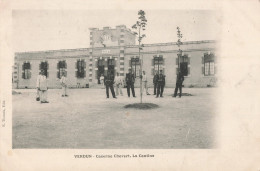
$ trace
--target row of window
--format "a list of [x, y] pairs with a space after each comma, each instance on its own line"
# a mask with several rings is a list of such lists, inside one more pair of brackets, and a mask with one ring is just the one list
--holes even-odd
[[[206, 76], [210, 76], [215, 75], [215, 55], [212, 53], [205, 53], [203, 57], [202, 58], [202, 65], [203, 63], [202, 70], [202, 74]], [[190, 66], [189, 68], [190, 62], [190, 56], [189, 58], [187, 54], [184, 54], [184, 55], [178, 58], [176, 58], [176, 65], [180, 67], [178, 67], [177, 66], [176, 72], [177, 74], [178, 68], [179, 68], [184, 76], [188, 76], [190, 73]], [[160, 56], [154, 56], [152, 60], [152, 65], [151, 74], [154, 75], [155, 73], [159, 73], [160, 70], [162, 70], [164, 74], [164, 59], [162, 55], [158, 55]], [[132, 57], [134, 58], [131, 58], [130, 63], [129, 65], [134, 73], [135, 77], [139, 75], [140, 75], [140, 61], [138, 57], [136, 58]]]
[[[215, 57], [213, 53], [208, 54], [206, 52], [202, 58], [202, 73], [206, 76], [216, 75], [215, 74]], [[188, 76], [190, 73], [190, 56], [189, 58], [186, 54], [178, 58], [176, 58], [176, 65], [178, 65], [177, 70], [179, 67], [184, 76]], [[97, 67], [98, 69], [97, 74], [97, 78], [101, 77], [100, 76], [105, 74], [105, 70], [104, 67], [107, 62], [108, 70], [109, 70], [113, 72], [116, 64], [114, 59], [109, 59], [106, 61], [102, 60], [98, 60], [97, 63]], [[164, 74], [164, 59], [162, 55], [158, 55], [160, 56], [154, 56], [152, 60], [152, 64], [151, 73], [153, 76], [157, 71], [157, 73], [161, 70], [162, 70]], [[83, 78], [86, 77], [86, 64], [85, 60], [78, 60], [75, 64], [76, 71], [75, 72], [75, 77], [79, 78]], [[135, 76], [136, 77], [137, 77], [141, 74], [140, 71], [140, 60], [137, 56], [136, 58], [132, 57], [129, 64], [130, 67]], [[65, 60], [63, 61], [59, 61], [57, 64], [57, 78], [61, 78], [61, 77], [63, 73], [67, 76], [67, 64]], [[22, 78], [25, 79], [30, 79], [31, 77], [31, 65], [29, 62], [25, 62], [22, 69], [23, 73]], [[44, 70], [44, 74], [45, 74], [47, 78], [49, 76], [48, 72], [49, 66], [48, 62], [41, 62], [39, 66], [39, 70]]]
[[[85, 60], [77, 60], [76, 64], [75, 62], [75, 67], [76, 71], [75, 72], [75, 76], [78, 78], [82, 78], [86, 77], [86, 64]], [[67, 66], [67, 64], [65, 60], [63, 61], [59, 61], [57, 64], [57, 78], [59, 78], [60, 79], [63, 73], [67, 76], [67, 70], [66, 72]], [[22, 78], [25, 79], [30, 79], [31, 77], [31, 66], [30, 62], [24, 62], [22, 66]], [[49, 71], [48, 73], [49, 67], [49, 63], [45, 61], [46, 62], [42, 62], [39, 64], [39, 68], [40, 72], [42, 69], [44, 72], [44, 74], [48, 79], [49, 75]]]

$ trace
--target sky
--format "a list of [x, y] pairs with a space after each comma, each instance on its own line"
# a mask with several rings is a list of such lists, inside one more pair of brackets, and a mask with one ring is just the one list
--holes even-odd
[[[46, 50], [68, 49], [83, 48], [89, 48], [89, 28], [95, 27], [101, 29], [107, 26], [114, 28], [118, 25], [126, 25], [129, 29], [135, 23], [138, 17], [138, 10], [14, 10], [12, 14], [13, 34], [13, 47], [15, 52], [37, 51]], [[176, 27], [179, 26], [183, 35], [183, 41], [213, 40], [217, 40], [220, 33], [221, 16], [215, 11], [205, 10], [146, 10], [147, 25], [145, 33], [147, 37], [143, 39], [143, 44], [175, 42], [177, 41], [177, 31]]]

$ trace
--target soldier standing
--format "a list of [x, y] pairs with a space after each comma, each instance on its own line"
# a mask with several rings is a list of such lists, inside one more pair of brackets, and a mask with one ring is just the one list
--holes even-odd
[[158, 73], [159, 72], [155, 71], [155, 74], [153, 78], [154, 90], [154, 95], [156, 95], [157, 84], [158, 78]]
[[41, 103], [50, 103], [47, 100], [47, 92], [48, 88], [46, 76], [44, 74], [44, 70], [41, 70], [40, 75], [38, 75], [36, 83], [36, 86], [38, 90], [40, 95], [40, 99]]
[[148, 91], [148, 83], [147, 74], [146, 76], [145, 71], [143, 71], [142, 80], [142, 87], [143, 85], [142, 89], [142, 93], [144, 88], [146, 90], [146, 94], [149, 95], [150, 95]]
[[157, 95], [156, 97], [157, 99], [160, 93], [160, 97], [163, 97], [163, 93], [165, 84], [165, 74], [164, 76], [161, 69], [160, 72], [160, 73], [158, 77], [157, 86]]
[[109, 90], [110, 88], [113, 98], [116, 98], [113, 85], [114, 83], [114, 75], [110, 72], [112, 71], [108, 71], [108, 73], [106, 77], [105, 78], [106, 93], [108, 99], [109, 97]]
[[117, 74], [115, 78], [116, 93], [116, 97], [117, 96], [119, 95], [118, 88], [120, 91], [121, 97], [123, 94], [122, 89], [123, 83], [124, 85], [123, 78], [120, 76], [119, 75], [118, 71]]
[[62, 88], [62, 97], [67, 97], [68, 96], [67, 93], [67, 79], [64, 72], [63, 74], [62, 72], [62, 76], [60, 80]]
[[131, 87], [132, 95], [133, 97], [137, 97], [135, 95], [134, 84], [135, 80], [134, 76], [131, 72], [131, 69], [129, 69], [129, 73], [126, 74], [126, 78], [127, 92], [129, 98], [130, 96], [130, 89]]
[[173, 97], [176, 97], [177, 96], [178, 88], [180, 91], [179, 96], [181, 99], [182, 93], [182, 84], [184, 80], [184, 77], [182, 73], [180, 72], [182, 71], [178, 71], [176, 83], [176, 85]]

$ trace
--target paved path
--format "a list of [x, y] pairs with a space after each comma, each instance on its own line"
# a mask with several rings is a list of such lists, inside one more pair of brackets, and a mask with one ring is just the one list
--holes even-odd
[[214, 88], [198, 88], [184, 89], [184, 93], [190, 93], [195, 96], [188, 96], [181, 98], [172, 98], [173, 88], [165, 90], [164, 98], [156, 98], [152, 95], [148, 96], [144, 95], [144, 102], [159, 104], [160, 108], [151, 110], [124, 109], [125, 104], [139, 103], [139, 89], [136, 89], [138, 98], [128, 98], [126, 95], [126, 89], [123, 90], [125, 94], [117, 99], [106, 99], [105, 93], [105, 89], [69, 89], [69, 97], [62, 98], [60, 89], [53, 89], [48, 91], [49, 104], [41, 104], [35, 100], [35, 90], [15, 90], [23, 93], [21, 94], [13, 95], [13, 148], [78, 148], [91, 149], [96, 148], [101, 149], [105, 148], [116, 149], [158, 149], [181, 148], [214, 148], [216, 141], [214, 133], [216, 113], [214, 105]]

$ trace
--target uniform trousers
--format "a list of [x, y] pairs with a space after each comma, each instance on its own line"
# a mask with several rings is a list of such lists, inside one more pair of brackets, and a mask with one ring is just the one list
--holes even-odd
[[110, 85], [106, 85], [106, 94], [108, 99], [109, 97], [109, 90], [110, 88], [113, 98], [115, 98], [115, 94], [113, 84], [108, 84]]
[[183, 96], [182, 95], [182, 84], [176, 83], [176, 85], [174, 93], [174, 97], [175, 97], [177, 96], [178, 88], [180, 92], [179, 94], [179, 97]]
[[40, 101], [43, 102], [47, 101], [47, 90], [40, 90], [39, 93], [40, 91], [39, 95], [40, 93]]
[[116, 93], [117, 97], [119, 95], [118, 88], [119, 90], [121, 95], [123, 95], [122, 88], [122, 84], [116, 84]]
[[63, 96], [67, 95], [67, 86], [62, 86], [62, 95], [65, 95]]
[[154, 83], [154, 95], [156, 95], [157, 85], [158, 84]]
[[143, 81], [142, 84], [143, 88], [142, 86], [142, 93], [144, 89], [146, 90], [146, 94], [148, 94], [148, 88], [147, 81]]
[[157, 98], [160, 94], [160, 97], [162, 97], [164, 89], [164, 84], [162, 83], [158, 83], [157, 86]]
[[132, 92], [132, 96], [135, 97], [135, 95], [134, 84], [127, 84], [127, 93], [129, 98], [130, 96], [130, 88]]

